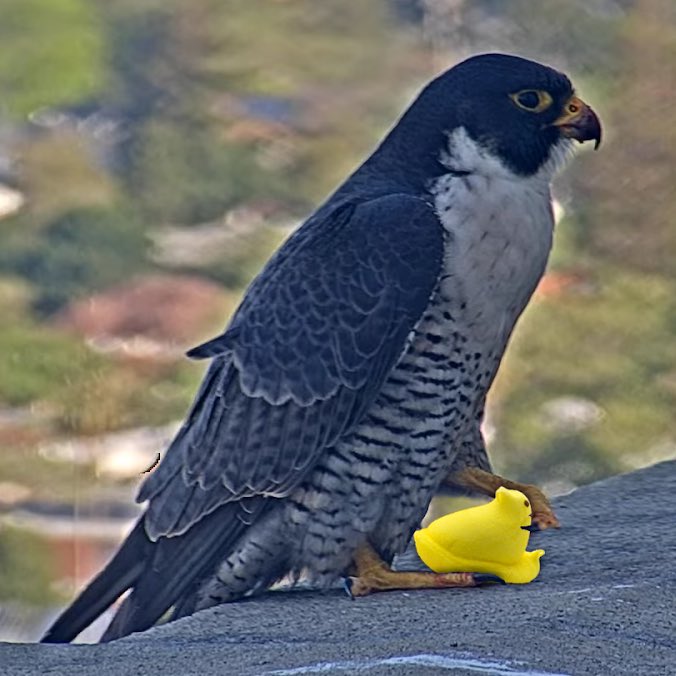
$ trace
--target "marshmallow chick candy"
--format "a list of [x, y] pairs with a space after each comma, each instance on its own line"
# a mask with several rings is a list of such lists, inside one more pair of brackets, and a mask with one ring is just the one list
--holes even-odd
[[414, 533], [414, 541], [418, 555], [429, 568], [438, 573], [456, 572], [489, 573], [497, 576], [507, 583], [524, 584], [533, 581], [540, 572], [540, 557], [544, 555], [544, 550], [527, 551], [532, 517], [530, 501], [521, 491], [499, 487], [495, 499], [486, 504], [458, 511], [439, 518], [426, 527]]

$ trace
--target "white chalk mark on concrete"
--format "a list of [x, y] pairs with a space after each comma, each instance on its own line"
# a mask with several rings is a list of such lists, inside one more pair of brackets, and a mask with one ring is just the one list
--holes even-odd
[[416, 654], [418, 655], [400, 656], [362, 660], [351, 660], [335, 662], [323, 662], [294, 668], [277, 670], [266, 672], [266, 676], [299, 676], [307, 674], [328, 674], [343, 671], [353, 673], [366, 672], [377, 667], [386, 666], [402, 666], [402, 673], [410, 673], [410, 667], [415, 666], [433, 667], [450, 671], [461, 669], [494, 676], [570, 676], [560, 673], [525, 670], [520, 666], [511, 666], [506, 663], [477, 658], [467, 655], [458, 655], [454, 656], [435, 654]]

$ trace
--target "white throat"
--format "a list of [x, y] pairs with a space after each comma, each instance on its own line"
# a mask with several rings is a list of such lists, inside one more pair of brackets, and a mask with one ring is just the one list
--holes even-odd
[[537, 182], [550, 182], [555, 174], [563, 168], [572, 157], [574, 148], [573, 143], [570, 139], [563, 138], [552, 147], [548, 159], [536, 173], [529, 177], [525, 177], [515, 173], [487, 148], [479, 144], [471, 138], [464, 127], [460, 127], [448, 134], [448, 147], [441, 153], [440, 160], [442, 165], [453, 171], [468, 172], [489, 177], [502, 178], [508, 180], [531, 180]]
[[441, 159], [450, 172], [435, 181], [430, 190], [436, 211], [447, 234], [444, 283], [449, 297], [457, 299], [465, 309], [464, 321], [475, 337], [489, 348], [500, 351], [544, 272], [552, 242], [554, 222], [551, 205], [550, 179], [569, 153], [565, 147], [553, 150], [551, 158], [536, 174], [526, 177], [514, 173], [498, 158], [472, 140], [464, 129], [460, 128], [449, 135], [449, 147]]

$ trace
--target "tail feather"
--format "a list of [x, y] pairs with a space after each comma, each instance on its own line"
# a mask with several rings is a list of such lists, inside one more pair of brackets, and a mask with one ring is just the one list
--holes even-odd
[[[102, 642], [110, 641], [132, 633], [148, 629], [191, 589], [199, 588], [199, 581], [209, 575], [222, 559], [228, 555], [248, 526], [240, 517], [243, 512], [238, 502], [223, 506], [199, 521], [181, 536], [160, 538], [156, 544], [151, 566], [147, 566], [124, 601], [102, 637]], [[260, 511], [266, 502], [262, 499], [253, 499], [257, 502], [256, 509]]]
[[264, 498], [247, 499], [246, 511], [239, 502], [224, 505], [202, 519], [183, 534], [173, 537], [163, 537], [154, 543], [146, 535], [143, 517], [108, 565], [57, 620], [41, 640], [47, 643], [62, 643], [71, 641], [128, 589], [132, 590], [122, 603], [101, 640], [109, 641], [149, 628], [192, 589], [197, 590], [201, 579], [207, 577], [224, 557], [230, 553], [243, 533], [262, 511], [268, 501]]
[[113, 603], [125, 591], [132, 586], [141, 575], [152, 547], [152, 543], [146, 536], [141, 518], [113, 558], [80, 595], [71, 606], [66, 609], [50, 628], [40, 641], [44, 643], [66, 643], [71, 641]]

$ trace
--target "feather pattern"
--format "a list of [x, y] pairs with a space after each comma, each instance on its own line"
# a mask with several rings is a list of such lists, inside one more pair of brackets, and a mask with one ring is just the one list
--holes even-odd
[[[225, 332], [188, 352], [191, 357], [212, 359], [189, 415], [157, 469], [144, 482], [138, 499], [150, 501], [144, 515], [111, 562], [56, 623], [45, 640], [69, 640], [127, 588], [131, 589], [104, 638], [115, 638], [150, 626], [173, 605], [173, 618], [261, 590], [284, 574], [306, 572], [316, 583], [327, 584], [344, 574], [365, 537], [386, 561], [403, 548], [440, 481], [450, 469], [467, 464], [487, 465], [479, 424], [484, 401], [514, 325], [544, 269], [551, 240], [550, 180], [572, 139], [600, 139], [600, 122], [583, 102], [578, 126], [562, 131], [557, 124], [574, 92], [567, 77], [537, 63], [505, 55], [480, 55], [449, 70], [428, 85], [372, 155], [279, 250], [253, 282]], [[512, 94], [524, 89], [547, 89], [553, 102], [545, 111], [532, 114], [515, 106]]]
[[[406, 348], [408, 336], [423, 313], [436, 286], [443, 253], [443, 233], [433, 209], [423, 199], [397, 194], [360, 202], [346, 201], [329, 212], [319, 212], [284, 245], [252, 285], [225, 333], [190, 352], [192, 356], [214, 358], [187, 421], [162, 462], [140, 489], [139, 500], [150, 500], [145, 525], [151, 538], [180, 534], [222, 504], [258, 495], [280, 497], [290, 494], [323, 452], [356, 424], [379, 391], [383, 381]], [[381, 219], [382, 213], [397, 214], [391, 222]]]

